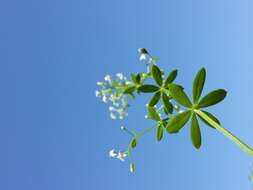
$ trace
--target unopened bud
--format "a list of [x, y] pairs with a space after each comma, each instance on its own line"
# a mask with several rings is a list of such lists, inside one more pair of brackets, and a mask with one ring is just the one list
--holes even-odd
[[138, 51], [140, 54], [149, 54], [147, 50], [144, 48], [139, 48]]
[[134, 164], [132, 162], [130, 165], [130, 172], [133, 173], [135, 169], [134, 166]]

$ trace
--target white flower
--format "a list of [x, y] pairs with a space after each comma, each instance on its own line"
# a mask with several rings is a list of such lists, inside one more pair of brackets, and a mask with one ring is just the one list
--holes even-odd
[[109, 111], [115, 111], [116, 109], [112, 106], [110, 106], [109, 109]]
[[125, 127], [123, 126], [119, 127], [122, 129], [120, 130], [125, 130]]
[[117, 157], [118, 155], [118, 153], [113, 149], [109, 151], [109, 156], [112, 157]]
[[111, 94], [110, 96], [110, 100], [113, 102], [115, 102], [117, 98], [117, 97]]
[[132, 83], [130, 81], [126, 81], [125, 83], [126, 85], [130, 85]]
[[148, 119], [148, 116], [146, 115], [143, 117], [146, 119]]
[[115, 120], [116, 119], [116, 115], [115, 114], [111, 112], [110, 115], [111, 119]]
[[102, 86], [103, 84], [104, 83], [99, 81], [98, 80], [97, 85]]
[[183, 113], [184, 111], [183, 110], [179, 110], [178, 114], [179, 113]]
[[107, 103], [107, 97], [105, 96], [103, 96], [102, 99], [103, 102]]
[[147, 54], [141, 54], [139, 59], [141, 60], [139, 61], [147, 61], [149, 57], [149, 55]]
[[121, 73], [117, 73], [116, 76], [121, 80], [123, 80], [123, 74]]
[[105, 81], [111, 81], [111, 76], [110, 75], [106, 75], [104, 78]]
[[126, 156], [127, 156], [127, 154], [123, 152], [119, 151], [117, 157], [119, 160], [124, 161]]
[[95, 93], [96, 97], [101, 97], [101, 92], [96, 90]]

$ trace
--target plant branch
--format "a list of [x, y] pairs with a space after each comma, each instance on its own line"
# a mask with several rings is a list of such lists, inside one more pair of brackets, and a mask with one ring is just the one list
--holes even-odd
[[248, 146], [247, 144], [243, 143], [240, 139], [235, 136], [230, 132], [224, 128], [220, 126], [220, 125], [210, 118], [210, 117], [200, 110], [196, 110], [195, 108], [194, 112], [201, 116], [203, 118], [211, 125], [221, 133], [228, 138], [238, 145], [240, 148], [252, 156], [253, 156], [253, 149]]

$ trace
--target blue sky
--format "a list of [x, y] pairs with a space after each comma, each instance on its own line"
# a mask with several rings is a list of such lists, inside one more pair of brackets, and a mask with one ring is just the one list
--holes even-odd
[[128, 1], [111, 0], [107, 1], [97, 0], [46, 0], [42, 1], [26, 0], [0, 1], [0, 84], [1, 88], [0, 99], [0, 148], [2, 153], [0, 157], [0, 189], [9, 190], [89, 190], [106, 189], [110, 190], [141, 189], [151, 190], [156, 189], [192, 189], [196, 190], [251, 189], [247, 177], [253, 159], [220, 134], [202, 125], [202, 147], [198, 152], [193, 148], [189, 139], [189, 126], [178, 135], [167, 135], [161, 143], [157, 143], [152, 132], [142, 139], [133, 153], [136, 169], [135, 174], [130, 174], [128, 164], [108, 158], [108, 151], [112, 148], [120, 149], [127, 145], [129, 137], [118, 128], [122, 124], [132, 129], [140, 130], [150, 126], [153, 122], [144, 120], [145, 111], [144, 106], [149, 97], [138, 97], [135, 105], [131, 106], [128, 118], [122, 122], [109, 120], [108, 107], [95, 98], [96, 82], [103, 79], [104, 75], [122, 72], [127, 75], [146, 68], [138, 62], [137, 48], [145, 47], [154, 55], [160, 57], [159, 66], [167, 72], [174, 68], [179, 68], [178, 83], [182, 83], [189, 94], [191, 87], [191, 82], [197, 70], [204, 66], [207, 70], [207, 80], [204, 93], [217, 88], [224, 88], [228, 90], [228, 96], [224, 102], [210, 109], [221, 121], [224, 126], [253, 147], [252, 91], [253, 50], [252, 1], [206, 0]]

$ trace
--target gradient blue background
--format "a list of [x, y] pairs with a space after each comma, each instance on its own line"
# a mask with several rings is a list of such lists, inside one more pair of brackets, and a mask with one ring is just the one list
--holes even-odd
[[191, 89], [191, 82], [196, 71], [203, 66], [207, 68], [207, 81], [204, 93], [216, 88], [224, 88], [228, 90], [228, 96], [223, 103], [210, 109], [222, 122], [224, 126], [253, 147], [252, 86], [253, 56], [253, 2], [249, 0], [242, 1], [226, 0], [171, 0], [161, 1], [141, 0], [136, 1], [106, 0], [45, 0], [41, 1], [31, 0], [9, 0], [0, 2], [0, 151], [0, 189], [5, 190], [96, 190], [100, 189], [117, 190], [141, 189], [150, 190], [158, 189], [163, 190], [173, 189], [178, 190], [225, 190], [251, 189], [247, 178], [250, 165], [253, 161], [252, 157], [241, 151], [237, 146], [215, 131], [202, 125], [203, 147], [198, 151], [193, 149], [189, 139], [189, 127], [185, 128], [179, 135], [167, 136], [158, 144], [155, 140], [153, 131], [138, 143], [138, 148], [133, 152], [136, 168], [135, 174], [130, 174], [128, 162], [123, 163], [108, 157], [108, 151], [112, 148], [121, 149], [127, 145], [129, 137], [118, 128], [122, 124], [132, 129], [140, 130], [152, 125], [152, 121], [144, 121], [145, 110], [143, 106], [149, 97], [137, 98], [136, 104], [129, 109], [129, 117], [123, 122], [113, 121], [109, 118], [108, 106], [95, 99], [96, 81], [102, 80], [105, 74], [127, 73], [146, 69], [138, 61], [137, 47], [145, 47], [160, 59], [159, 65], [166, 71], [176, 68], [180, 71], [177, 81], [185, 86], [188, 93]]

